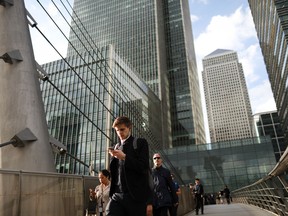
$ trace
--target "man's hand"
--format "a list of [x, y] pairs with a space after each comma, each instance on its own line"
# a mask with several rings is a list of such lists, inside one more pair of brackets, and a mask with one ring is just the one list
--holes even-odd
[[120, 160], [125, 160], [126, 156], [126, 154], [121, 150], [113, 150], [109, 149], [109, 153], [111, 156], [116, 158]]

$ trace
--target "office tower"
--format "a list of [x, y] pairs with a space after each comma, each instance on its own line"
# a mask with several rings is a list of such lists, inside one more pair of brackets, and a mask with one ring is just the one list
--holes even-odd
[[288, 38], [288, 2], [284, 0], [249, 0], [249, 3], [260, 45], [266, 67], [272, 90], [276, 104], [277, 110], [284, 134], [285, 142], [288, 143], [288, 96], [287, 92], [288, 80], [287, 78], [288, 74], [288, 50], [287, 46]]
[[[86, 47], [104, 46], [108, 44], [113, 44], [117, 53], [126, 60], [136, 69], [147, 84], [160, 99], [162, 103], [162, 116], [163, 134], [166, 134], [167, 140], [162, 143], [164, 147], [205, 143], [205, 135], [201, 102], [196, 63], [188, 2], [187, 0], [162, 1], [142, 0], [108, 1], [104, 0], [86, 0], [88, 1], [75, 0], [73, 8], [74, 12], [71, 26], [74, 31], [70, 31], [69, 39], [71, 43], [68, 47], [67, 55], [69, 56], [86, 50]], [[89, 38], [84, 35], [77, 35], [81, 32], [85, 32], [89, 33]]]
[[286, 149], [287, 145], [288, 144], [284, 142], [284, 136], [283, 132], [277, 112], [278, 111], [270, 111], [272, 112], [268, 112], [258, 113], [253, 115], [254, 119], [254, 124], [256, 128], [257, 137], [258, 136], [270, 136], [273, 147], [276, 160], [278, 162], [280, 158], [283, 154]]
[[[50, 135], [60, 141], [67, 149], [68, 155], [62, 156], [56, 154], [55, 161], [57, 172], [80, 174], [88, 174], [89, 168], [82, 165], [92, 165], [97, 171], [107, 167], [109, 163], [107, 148], [118, 142], [117, 141], [116, 133], [111, 128], [114, 119], [118, 116], [124, 115], [129, 117], [133, 123], [133, 135], [139, 137], [145, 137], [149, 143], [151, 150], [158, 149], [162, 139], [161, 110], [159, 98], [152, 92], [141, 78], [139, 74], [135, 73], [114, 51], [113, 46], [105, 46], [103, 48], [47, 63], [42, 66], [48, 75], [42, 78], [44, 82], [41, 83], [42, 93]], [[70, 156], [75, 156], [77, 160]]]
[[247, 138], [252, 137], [252, 112], [248, 94], [248, 92], [241, 63], [239, 63], [237, 54], [235, 51], [229, 50], [217, 49], [203, 59], [203, 69], [202, 73], [204, 88], [208, 119], [211, 142], [216, 142], [235, 139]]

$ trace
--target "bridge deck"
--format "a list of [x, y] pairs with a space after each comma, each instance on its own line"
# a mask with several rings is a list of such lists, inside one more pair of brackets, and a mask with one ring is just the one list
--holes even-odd
[[[204, 215], [219, 216], [232, 216], [230, 215], [237, 216], [275, 216], [275, 214], [269, 212], [253, 206], [242, 204], [237, 203], [233, 203], [229, 205], [225, 204], [221, 205], [205, 205], [204, 208]], [[186, 216], [190, 216], [195, 215], [195, 210], [191, 212], [184, 215]]]

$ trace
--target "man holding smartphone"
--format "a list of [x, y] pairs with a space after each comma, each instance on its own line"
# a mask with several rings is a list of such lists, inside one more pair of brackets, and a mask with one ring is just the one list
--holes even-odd
[[115, 129], [120, 141], [113, 149], [108, 149], [110, 155], [112, 156], [110, 164], [111, 180], [110, 197], [110, 201], [107, 206], [106, 211], [106, 216], [146, 216], [152, 213], [152, 207], [150, 204], [147, 208], [147, 201], [151, 199], [152, 192], [149, 187], [149, 183], [146, 171], [149, 169], [149, 148], [146, 139], [140, 138], [137, 139], [137, 149], [133, 145], [134, 138], [131, 134], [132, 123], [129, 118], [122, 116], [117, 118], [111, 126]]

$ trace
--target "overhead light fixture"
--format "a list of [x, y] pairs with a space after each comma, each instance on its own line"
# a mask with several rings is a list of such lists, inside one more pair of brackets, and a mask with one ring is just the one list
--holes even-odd
[[3, 59], [4, 61], [4, 62], [12, 64], [20, 61], [24, 61], [23, 60], [22, 56], [19, 50], [15, 50], [7, 52], [1, 56], [0, 55], [0, 59]]
[[0, 5], [4, 6], [5, 8], [7, 5], [12, 6], [14, 5], [14, 1], [12, 0], [0, 0]]
[[7, 142], [0, 144], [0, 148], [1, 147], [12, 144], [15, 147], [24, 147], [26, 143], [32, 142], [37, 140], [37, 137], [33, 134], [29, 128], [25, 128], [25, 129], [21, 131], [11, 138], [11, 140]]

